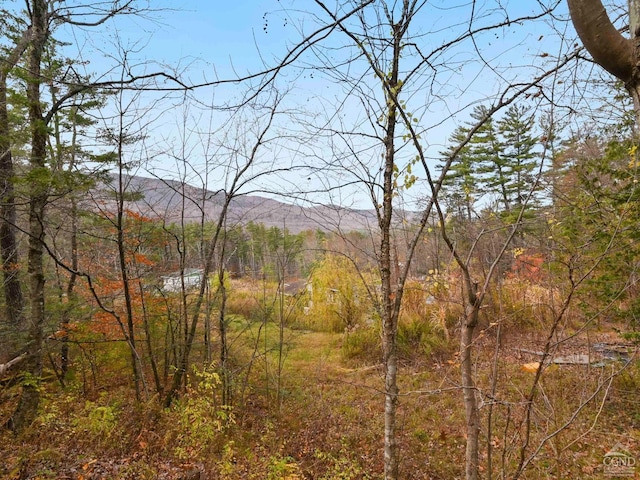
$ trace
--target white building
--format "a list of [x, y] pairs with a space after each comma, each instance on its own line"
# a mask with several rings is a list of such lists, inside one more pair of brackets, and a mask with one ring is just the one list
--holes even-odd
[[181, 279], [180, 272], [160, 277], [162, 280], [162, 290], [169, 292], [179, 292], [182, 288], [182, 280], [184, 280], [184, 288], [187, 290], [199, 288], [201, 284], [203, 273], [203, 269], [185, 269]]

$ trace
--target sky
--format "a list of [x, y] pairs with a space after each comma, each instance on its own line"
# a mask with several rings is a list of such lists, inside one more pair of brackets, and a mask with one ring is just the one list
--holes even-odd
[[[198, 84], [246, 75], [276, 64], [299, 39], [303, 30], [306, 34], [328, 19], [310, 0], [238, 0], [234, 2], [218, 0], [151, 0], [154, 10], [145, 18], [121, 17], [99, 29], [61, 31], [59, 35], [71, 42], [70, 55], [89, 61], [85, 70], [104, 80], [121, 74], [113, 59], [122, 59], [122, 51], [128, 50], [128, 62], [137, 73], [164, 70], [176, 71], [187, 84]], [[563, 1], [484, 0], [434, 0], [427, 2], [412, 31], [422, 52], [430, 52], [469, 29], [470, 4], [475, 4], [474, 28], [537, 13], [542, 3], [560, 3], [554, 21], [516, 22], [432, 57], [433, 67], [417, 77], [406, 97], [407, 108], [416, 118], [426, 153], [435, 161], [455, 128], [467, 122], [473, 106], [494, 103], [507, 84], [516, 85], [547, 69], [552, 61], [572, 49], [571, 40], [563, 42], [562, 37], [574, 38]], [[380, 99], [375, 78], [359, 63], [331, 72], [318, 67], [318, 59], [340, 63], [350, 39], [335, 31], [316, 56], [306, 55], [279, 75], [277, 86], [287, 92], [277, 124], [259, 169], [275, 159], [288, 163], [316, 162], [316, 166], [331, 166], [331, 158], [340, 158], [351, 170], [322, 179], [304, 172], [263, 179], [244, 189], [290, 191], [350, 185], [333, 191], [334, 196], [316, 196], [320, 201], [344, 203], [363, 208], [370, 207], [370, 196], [352, 183], [378, 164], [376, 149], [355, 137], [350, 137], [359, 153], [356, 161], [349, 157], [351, 145], [334, 137], [309, 134], [313, 126], [322, 125], [371, 133], [371, 112], [363, 107], [363, 98], [375, 105]], [[203, 158], [230, 158], [233, 145], [250, 145], [264, 118], [264, 111], [237, 114], [206, 108], [242, 98], [248, 88], [243, 83], [192, 90], [189, 100], [178, 93], [159, 102], [153, 95], [142, 98], [135, 104], [150, 111], [163, 107], [165, 113], [153, 116], [145, 146], [131, 155], [153, 156], [152, 169], [160, 174], [185, 178], [195, 184], [203, 180]], [[543, 96], [531, 90], [530, 107], [544, 109], [541, 99], [552, 94], [565, 103], [573, 100], [577, 86], [565, 78], [546, 85]], [[207, 178], [212, 190], [225, 187], [225, 171], [219, 164]], [[347, 81], [365, 74], [356, 89]], [[410, 58], [405, 63], [410, 69], [416, 62]], [[359, 158], [370, 155], [365, 163]], [[66, 4], [83, 4], [78, 0]], [[338, 2], [328, 1], [330, 8]]]
[[92, 29], [83, 54], [92, 61], [92, 69], [99, 70], [102, 65], [97, 50], [112, 50], [110, 43], [122, 42], [126, 45], [140, 45], [142, 49], [138, 56], [149, 61], [178, 68], [191, 65], [190, 72], [194, 83], [217, 78], [227, 78], [262, 69], [265, 61], [271, 63], [286, 53], [287, 46], [299, 37], [292, 27], [287, 28], [278, 17], [279, 2], [275, 0], [242, 0], [235, 2], [187, 0], [151, 0], [153, 10], [143, 18], [121, 17], [107, 26], [97, 36]]

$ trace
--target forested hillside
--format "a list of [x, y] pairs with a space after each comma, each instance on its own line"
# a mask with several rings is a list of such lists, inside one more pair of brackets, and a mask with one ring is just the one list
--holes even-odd
[[554, 0], [533, 2], [351, 1], [184, 2], [27, 0], [0, 4], [0, 358], [0, 479], [439, 479], [636, 478], [640, 453], [639, 360], [640, 163], [638, 150], [640, 1]]
[[[345, 207], [338, 205], [300, 205], [292, 198], [270, 198], [249, 194], [240, 194], [232, 198], [224, 215], [229, 224], [235, 226], [244, 226], [250, 223], [261, 224], [268, 228], [275, 227], [297, 233], [316, 230], [327, 232], [340, 230], [348, 232], [355, 231], [369, 231], [375, 222], [375, 214], [373, 209], [358, 209]], [[216, 192], [207, 190], [206, 186], [196, 187], [187, 183], [167, 178], [153, 178], [125, 175], [123, 179], [128, 196], [124, 199], [124, 207], [151, 219], [175, 223], [181, 222], [188, 223], [214, 222], [219, 218], [224, 201], [225, 192], [221, 190]], [[88, 210], [117, 210], [116, 191], [117, 179], [112, 176], [107, 176], [91, 189], [83, 207]]]

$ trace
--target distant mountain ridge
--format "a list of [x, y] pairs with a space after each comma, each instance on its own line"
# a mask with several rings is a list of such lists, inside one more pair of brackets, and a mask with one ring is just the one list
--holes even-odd
[[[377, 224], [375, 210], [363, 210], [332, 206], [302, 206], [283, 202], [270, 198], [251, 195], [239, 195], [232, 199], [227, 214], [227, 225], [245, 225], [251, 222], [271, 227], [286, 228], [294, 234], [305, 230], [342, 231], [368, 231]], [[224, 200], [224, 192], [205, 190], [179, 181], [128, 175], [123, 178], [126, 192], [125, 208], [151, 218], [162, 218], [171, 223], [180, 222], [182, 218], [187, 223], [200, 222], [203, 214], [208, 221], [218, 221]], [[101, 209], [115, 211], [116, 205], [114, 194], [117, 179], [116, 175], [111, 175], [111, 181], [101, 181], [92, 193], [92, 198], [99, 203]]]

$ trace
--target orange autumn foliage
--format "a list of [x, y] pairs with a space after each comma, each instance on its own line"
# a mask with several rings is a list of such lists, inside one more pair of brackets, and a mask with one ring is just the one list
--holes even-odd
[[[80, 252], [79, 270], [88, 274], [91, 278], [92, 290], [86, 282], [80, 282], [76, 288], [76, 293], [86, 300], [86, 304], [93, 305], [94, 311], [87, 326], [90, 331], [101, 334], [111, 339], [122, 338], [124, 325], [128, 322], [124, 294], [124, 286], [121, 271], [116, 239], [117, 229], [112, 223], [105, 225], [106, 230], [99, 239]], [[145, 224], [154, 221], [132, 210], [126, 210], [123, 225], [125, 243], [124, 248], [125, 261], [128, 277], [130, 298], [133, 309], [133, 323], [137, 326], [142, 324], [143, 309], [138, 282], [143, 281], [143, 276], [155, 263], [151, 257], [142, 251], [146, 245], [153, 245], [153, 238], [147, 237]]]
[[512, 263], [511, 270], [508, 275], [511, 278], [515, 278], [523, 280], [527, 280], [533, 283], [540, 282], [543, 278], [543, 273], [542, 266], [544, 262], [544, 257], [540, 254], [534, 254], [536, 253], [528, 254], [524, 253], [517, 256]]

